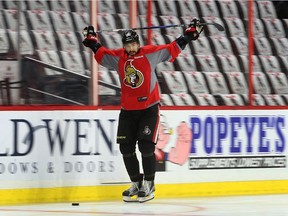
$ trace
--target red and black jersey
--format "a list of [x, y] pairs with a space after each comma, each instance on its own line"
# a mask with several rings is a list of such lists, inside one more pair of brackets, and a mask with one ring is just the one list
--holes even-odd
[[120, 79], [122, 92], [121, 99], [121, 105], [124, 110], [141, 110], [152, 106], [155, 104], [160, 102], [160, 94], [158, 81], [156, 76], [155, 69], [158, 63], [166, 61], [173, 62], [179, 54], [182, 51], [176, 41], [174, 41], [169, 44], [156, 46], [150, 45], [141, 47], [139, 51], [136, 55], [130, 56], [125, 52], [124, 48], [113, 50], [108, 49], [103, 46], [99, 48], [94, 56], [98, 63], [105, 67], [114, 68], [118, 72]]

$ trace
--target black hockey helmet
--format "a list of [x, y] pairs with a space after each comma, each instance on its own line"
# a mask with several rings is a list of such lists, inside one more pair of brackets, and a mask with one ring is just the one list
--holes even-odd
[[139, 39], [139, 35], [135, 32], [137, 31], [131, 30], [126, 30], [122, 35], [122, 43], [124, 44], [132, 42], [135, 42], [140, 43]]

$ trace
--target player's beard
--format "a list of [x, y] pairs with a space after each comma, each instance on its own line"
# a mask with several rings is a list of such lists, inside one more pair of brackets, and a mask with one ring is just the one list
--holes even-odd
[[135, 51], [130, 51], [129, 54], [131, 56], [135, 55], [137, 52]]
[[130, 52], [127, 53], [131, 56], [135, 55], [140, 51], [140, 47], [139, 46], [137, 50], [128, 51]]

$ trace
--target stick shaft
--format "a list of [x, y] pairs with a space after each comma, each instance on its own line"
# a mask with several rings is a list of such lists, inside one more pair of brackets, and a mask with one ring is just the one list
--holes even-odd
[[100, 30], [96, 31], [96, 33], [109, 32], [116, 32], [130, 30], [140, 30], [155, 29], [167, 28], [178, 27], [187, 26], [184, 24], [174, 24], [176, 25], [172, 25], [156, 26], [152, 26], [142, 27], [127, 29], [112, 29]]
[[[152, 26], [142, 27], [127, 29], [112, 29], [102, 30], [96, 31], [96, 33], [109, 32], [117, 32], [129, 30], [139, 30], [156, 29], [170, 28], [179, 27], [187, 27], [190, 25], [188, 24], [174, 24], [172, 25], [155, 26]], [[217, 23], [200, 23], [200, 25], [213, 25], [220, 31], [224, 31], [224, 27], [221, 25]]]

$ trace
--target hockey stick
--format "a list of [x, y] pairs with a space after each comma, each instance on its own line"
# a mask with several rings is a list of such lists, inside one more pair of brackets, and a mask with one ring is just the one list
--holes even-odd
[[[187, 27], [190, 25], [186, 24], [175, 24], [171, 25], [157, 26], [141, 27], [128, 29], [114, 29], [100, 30], [96, 31], [96, 33], [109, 32], [119, 32], [129, 30], [139, 30], [156, 29], [170, 28], [179, 27]], [[217, 30], [222, 31], [224, 31], [225, 30], [223, 26], [221, 24], [217, 23], [201, 23], [199, 24], [204, 26], [207, 25], [211, 25], [215, 26]]]

